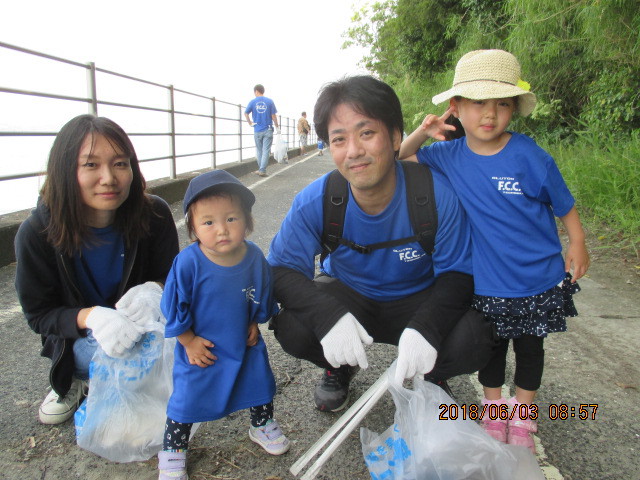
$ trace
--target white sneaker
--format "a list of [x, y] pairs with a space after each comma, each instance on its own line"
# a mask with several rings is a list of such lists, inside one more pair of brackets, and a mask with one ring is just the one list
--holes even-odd
[[251, 426], [249, 430], [249, 436], [251, 440], [261, 446], [264, 450], [273, 455], [280, 455], [288, 451], [290, 447], [290, 442], [282, 432], [279, 425], [275, 419], [269, 419], [265, 425], [260, 427], [255, 427]]
[[88, 390], [88, 382], [74, 378], [70, 388], [65, 397], [61, 397], [52, 389], [45, 398], [39, 409], [39, 419], [41, 423], [50, 425], [59, 424], [72, 417], [75, 412], [86, 395]]
[[188, 480], [188, 477], [186, 467], [186, 457], [187, 451], [179, 452], [160, 451], [158, 454], [158, 461], [159, 475], [158, 480]]

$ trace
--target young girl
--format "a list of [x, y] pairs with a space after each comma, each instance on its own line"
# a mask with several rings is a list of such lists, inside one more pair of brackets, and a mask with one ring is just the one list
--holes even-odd
[[250, 408], [251, 422], [249, 437], [272, 455], [281, 455], [289, 449], [289, 442], [273, 417], [274, 377], [269, 365], [266, 347], [256, 324], [266, 322], [278, 309], [272, 294], [271, 271], [259, 247], [244, 238], [254, 229], [251, 208], [255, 201], [254, 194], [232, 175], [222, 170], [215, 170], [198, 176], [191, 181], [185, 194], [184, 208], [189, 236], [194, 242], [177, 256], [168, 277], [161, 305], [167, 320], [165, 337], [177, 336], [173, 377], [173, 392], [168, 405], [163, 451], [159, 453], [160, 480], [186, 479], [186, 455], [192, 423], [218, 419], [238, 410]]
[[[400, 157], [408, 157], [417, 150], [417, 160], [447, 175], [467, 211], [472, 225], [473, 263], [475, 285], [474, 308], [485, 313], [494, 324], [502, 340], [493, 357], [479, 373], [479, 380], [484, 389], [483, 405], [503, 405], [513, 417], [505, 421], [485, 415], [483, 426], [492, 437], [509, 444], [525, 446], [535, 452], [532, 433], [537, 431], [536, 421], [528, 415], [536, 410], [530, 407], [541, 382], [544, 360], [543, 340], [548, 333], [566, 331], [565, 317], [577, 315], [571, 296], [580, 289], [575, 281], [586, 273], [589, 263], [584, 234], [573, 199], [552, 157], [527, 136], [506, 130], [514, 112], [526, 116], [533, 110], [536, 100], [528, 85], [520, 79], [520, 65], [514, 56], [502, 50], [479, 50], [465, 54], [457, 64], [452, 89], [433, 97], [434, 105], [449, 100], [450, 107], [441, 118], [429, 114], [420, 127], [402, 143]], [[508, 343], [511, 338], [515, 354], [515, 397], [505, 400], [502, 396]], [[454, 127], [444, 123], [451, 113], [460, 121], [467, 136], [418, 149], [428, 137], [444, 140]], [[569, 243], [564, 261], [554, 216], [560, 218], [568, 234]]]

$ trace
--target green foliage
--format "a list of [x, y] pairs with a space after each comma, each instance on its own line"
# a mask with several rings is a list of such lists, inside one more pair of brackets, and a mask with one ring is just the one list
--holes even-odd
[[509, 34], [504, 47], [518, 57], [538, 97], [557, 108], [545, 124], [539, 126], [538, 131], [543, 134], [559, 130], [566, 136], [584, 122], [595, 128], [626, 132], [640, 125], [637, 88], [640, 71], [639, 41], [640, 13], [638, 0], [599, 1], [591, 0], [560, 2], [553, 0], [507, 0], [504, 7], [513, 13]]
[[343, 44], [343, 48], [347, 48], [353, 45], [364, 47], [370, 49], [370, 54], [363, 58], [361, 63], [370, 71], [379, 72], [384, 69], [386, 51], [393, 50], [381, 47], [378, 35], [379, 29], [393, 16], [394, 0], [384, 0], [384, 1], [367, 4], [354, 13], [351, 20], [353, 25], [342, 36], [346, 39]]
[[621, 141], [612, 135], [603, 135], [596, 137], [587, 132], [578, 134], [575, 144], [556, 143], [545, 146], [556, 161], [574, 197], [584, 222], [590, 231], [609, 245], [631, 249], [638, 255], [640, 248], [640, 166], [640, 131], [635, 131], [627, 140]]
[[606, 67], [601, 72], [599, 79], [588, 86], [587, 102], [581, 116], [586, 123], [596, 129], [601, 130], [628, 131], [640, 128], [640, 112], [637, 111], [637, 107], [640, 103], [640, 73], [622, 65], [619, 69], [613, 71]]
[[[353, 27], [345, 33], [345, 45], [356, 44], [370, 48], [371, 54], [364, 59], [364, 66], [397, 89], [405, 110], [405, 119], [409, 129], [418, 125], [413, 120], [418, 114], [441, 111], [428, 100], [434, 95], [450, 87], [456, 62], [466, 52], [477, 49], [500, 48], [510, 51], [521, 61], [524, 79], [530, 83], [539, 100], [539, 107], [531, 118], [520, 120], [515, 126], [542, 136], [558, 139], [571, 138], [581, 123], [622, 134], [640, 126], [640, 6], [638, 0], [569, 0], [562, 2], [555, 0], [388, 0], [364, 6], [353, 18]], [[418, 105], [417, 99], [424, 101], [423, 107]]]
[[432, 96], [450, 88], [456, 63], [463, 54], [476, 49], [499, 48], [512, 52], [521, 62], [523, 79], [530, 83], [539, 101], [533, 114], [526, 118], [514, 118], [511, 129], [533, 136], [554, 152], [569, 183], [592, 222], [602, 222], [624, 244], [637, 249], [640, 243], [640, 207], [638, 200], [640, 141], [640, 2], [636, 0], [384, 0], [363, 8], [354, 16], [352, 28], [345, 33], [345, 45], [356, 44], [371, 48], [363, 63], [369, 70], [394, 87], [402, 103], [407, 133], [416, 128], [427, 113], [442, 113], [447, 106], [431, 104]]

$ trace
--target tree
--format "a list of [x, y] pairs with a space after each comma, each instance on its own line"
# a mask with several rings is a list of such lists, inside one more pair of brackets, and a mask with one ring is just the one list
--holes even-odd
[[354, 44], [370, 48], [370, 54], [364, 60], [365, 66], [395, 88], [402, 101], [407, 127], [414, 127], [427, 112], [438, 111], [428, 100], [435, 94], [450, 87], [456, 62], [466, 52], [477, 49], [500, 48], [512, 52], [521, 62], [524, 79], [530, 83], [540, 102], [531, 118], [518, 120], [518, 128], [562, 139], [587, 126], [617, 132], [625, 132], [640, 127], [640, 5], [638, 0], [572, 0], [561, 2], [554, 0], [441, 0], [388, 0], [363, 7], [353, 18], [354, 26], [345, 33], [345, 47]]

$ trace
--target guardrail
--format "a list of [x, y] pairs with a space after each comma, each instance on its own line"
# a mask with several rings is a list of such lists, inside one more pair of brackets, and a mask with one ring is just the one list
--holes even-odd
[[[217, 168], [220, 164], [244, 161], [254, 156], [246, 153], [254, 149], [253, 130], [244, 119], [244, 106], [154, 82], [96, 67], [94, 62], [82, 63], [0, 42], [0, 52], [14, 57], [3, 62], [1, 82], [10, 81], [12, 70], [6, 67], [10, 59], [28, 67], [27, 59], [45, 62], [34, 66], [38, 72], [32, 81], [42, 80], [45, 85], [27, 89], [20, 85], [0, 85], [0, 99], [13, 104], [13, 109], [0, 106], [0, 178], [3, 191], [12, 181], [33, 180], [28, 188], [35, 188], [33, 178], [40, 177], [36, 184], [41, 181], [50, 145], [36, 139], [42, 137], [54, 137], [58, 131], [51, 131], [51, 120], [47, 120], [43, 110], [48, 110], [51, 117], [60, 117], [58, 128], [73, 116], [87, 112], [109, 117], [122, 126], [134, 142], [145, 178], [149, 180], [165, 177], [175, 179], [177, 174], [203, 168]], [[278, 116], [281, 132], [290, 147], [299, 146], [296, 118]], [[10, 111], [20, 112], [27, 117], [24, 126], [15, 127], [14, 118], [8, 118]], [[77, 71], [86, 72], [86, 87], [81, 87], [78, 82]], [[310, 144], [315, 141], [315, 131], [311, 132]], [[17, 205], [15, 210], [27, 207]], [[83, 94], [76, 91], [85, 88]]]

